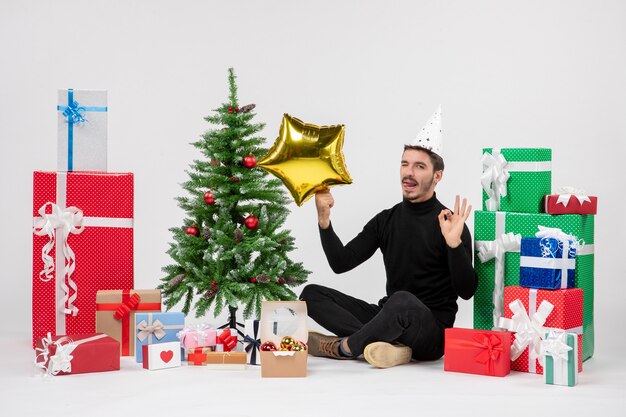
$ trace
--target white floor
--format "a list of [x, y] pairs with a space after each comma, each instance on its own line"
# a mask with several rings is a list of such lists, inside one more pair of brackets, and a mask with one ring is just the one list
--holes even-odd
[[237, 417], [241, 416], [274, 417], [335, 416], [450, 416], [455, 415], [478, 416], [625, 416], [626, 366], [622, 356], [593, 358], [585, 362], [578, 386], [572, 388], [545, 385], [541, 376], [515, 372], [504, 378], [498, 378], [443, 372], [443, 360], [430, 363], [414, 363], [385, 370], [374, 369], [363, 360], [339, 361], [309, 357], [307, 378], [261, 379], [259, 367], [250, 366], [244, 371], [217, 371], [188, 366], [160, 371], [145, 371], [130, 358], [122, 358], [122, 371], [46, 378], [34, 376], [33, 355], [27, 334], [0, 338], [0, 411], [2, 416], [164, 416], [168, 415]]

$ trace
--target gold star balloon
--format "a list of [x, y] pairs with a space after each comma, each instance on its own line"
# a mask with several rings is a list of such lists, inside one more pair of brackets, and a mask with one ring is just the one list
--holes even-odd
[[342, 149], [344, 138], [344, 125], [322, 126], [306, 123], [285, 113], [281, 123], [279, 135], [272, 147], [256, 164], [281, 179], [293, 197], [296, 204], [300, 206], [318, 191], [326, 190], [332, 186], [353, 183], [345, 165]]

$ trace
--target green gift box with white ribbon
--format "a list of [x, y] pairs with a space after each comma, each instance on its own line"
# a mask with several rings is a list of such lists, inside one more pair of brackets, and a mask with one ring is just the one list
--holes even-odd
[[548, 148], [484, 148], [482, 158], [483, 170], [481, 178], [483, 210], [528, 213], [539, 213], [543, 211], [542, 205], [544, 196], [551, 194], [551, 161], [552, 151]]
[[578, 381], [577, 357], [579, 348], [578, 343], [578, 337], [576, 334], [557, 331], [546, 332], [541, 348], [544, 358], [544, 379], [547, 384], [569, 386], [575, 386]]
[[478, 276], [478, 286], [474, 298], [474, 329], [490, 329], [498, 327], [498, 319], [502, 316], [504, 286], [518, 286], [520, 282], [520, 260], [519, 243], [522, 237], [535, 237], [539, 226], [558, 228], [584, 242], [577, 254], [574, 287], [584, 289], [583, 320], [583, 360], [590, 358], [594, 350], [594, 215], [554, 215], [546, 214], [475, 211], [474, 228], [475, 249], [474, 266]]

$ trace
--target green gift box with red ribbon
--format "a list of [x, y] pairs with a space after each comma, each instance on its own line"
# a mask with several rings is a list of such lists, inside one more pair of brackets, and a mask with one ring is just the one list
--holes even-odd
[[97, 332], [105, 333], [112, 337], [120, 342], [120, 356], [135, 356], [135, 312], [161, 312], [161, 291], [156, 289], [149, 289], [147, 290], [101, 290], [96, 293], [96, 326]]

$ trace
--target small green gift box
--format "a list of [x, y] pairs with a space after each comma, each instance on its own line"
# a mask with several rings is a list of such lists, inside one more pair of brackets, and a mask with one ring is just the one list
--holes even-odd
[[539, 225], [554, 228], [559, 228], [565, 233], [573, 235], [584, 242], [577, 254], [574, 287], [584, 289], [583, 320], [583, 361], [593, 356], [594, 342], [594, 215], [562, 215], [476, 211], [474, 221], [475, 256], [474, 264], [478, 277], [478, 287], [474, 297], [474, 329], [491, 329], [497, 326], [497, 318], [502, 315], [504, 286], [520, 286], [520, 256], [519, 247], [515, 244], [523, 237], [535, 237]]
[[539, 213], [543, 211], [542, 204], [544, 196], [551, 194], [551, 148], [484, 148], [482, 157], [483, 171], [481, 178], [483, 210], [528, 213]]

